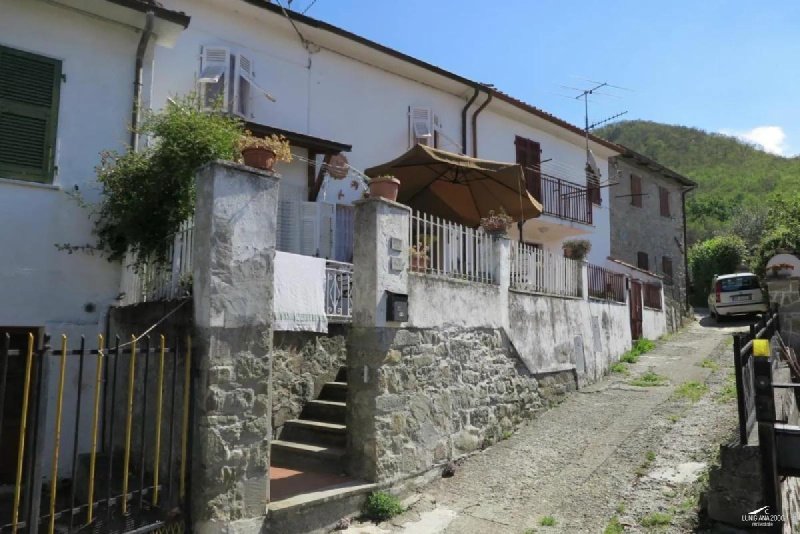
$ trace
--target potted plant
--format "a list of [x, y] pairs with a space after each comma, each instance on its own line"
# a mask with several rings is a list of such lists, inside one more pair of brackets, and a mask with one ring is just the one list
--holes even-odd
[[490, 210], [487, 216], [480, 219], [480, 225], [489, 235], [505, 235], [507, 232], [509, 227], [514, 220], [507, 213], [502, 206], [497, 212]]
[[591, 244], [588, 240], [582, 239], [575, 240], [570, 240], [564, 241], [562, 245], [565, 257], [577, 260], [584, 260], [590, 251], [591, 249]]
[[421, 242], [419, 242], [410, 248], [410, 270], [417, 272], [425, 272], [428, 267], [428, 246]]
[[276, 161], [280, 161], [288, 163], [292, 161], [292, 156], [289, 142], [284, 136], [275, 134], [263, 138], [255, 136], [247, 130], [240, 140], [240, 148], [245, 165], [257, 168], [271, 171]]
[[370, 197], [375, 198], [384, 198], [392, 201], [396, 201], [399, 190], [400, 182], [397, 178], [389, 175], [374, 177], [369, 182], [369, 187]]

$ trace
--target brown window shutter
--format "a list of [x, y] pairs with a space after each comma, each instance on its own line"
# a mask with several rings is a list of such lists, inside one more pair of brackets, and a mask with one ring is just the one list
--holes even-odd
[[670, 216], [669, 197], [669, 191], [665, 188], [659, 186], [660, 206], [660, 212], [661, 216], [668, 217]]
[[526, 188], [536, 200], [541, 200], [541, 172], [540, 168], [541, 162], [541, 149], [539, 143], [516, 135], [515, 141], [516, 151], [516, 163], [522, 165], [526, 181]]
[[649, 270], [649, 266], [648, 255], [643, 252], [637, 252], [637, 267], [644, 270]]
[[642, 207], [642, 196], [641, 177], [634, 175], [630, 175], [631, 205], [638, 207]]
[[673, 270], [671, 258], [664, 256], [662, 259], [662, 270], [664, 275], [667, 280], [671, 281], [673, 277]]

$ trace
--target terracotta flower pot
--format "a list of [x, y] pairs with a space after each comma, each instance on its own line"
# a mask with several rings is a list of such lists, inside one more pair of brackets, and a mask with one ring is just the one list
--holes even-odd
[[242, 154], [245, 165], [265, 170], [272, 170], [277, 157], [274, 152], [268, 149], [261, 147], [254, 147], [252, 148], [246, 148], [242, 150]]
[[375, 198], [384, 198], [392, 201], [396, 201], [398, 195], [400, 183], [398, 179], [391, 177], [379, 177], [371, 179], [369, 183], [370, 197]]
[[427, 271], [429, 259], [427, 255], [413, 254], [411, 256], [410, 267], [412, 271], [419, 272], [423, 272]]
[[490, 235], [495, 236], [500, 236], [507, 235], [508, 227], [504, 224], [491, 224], [483, 226], [484, 231]]

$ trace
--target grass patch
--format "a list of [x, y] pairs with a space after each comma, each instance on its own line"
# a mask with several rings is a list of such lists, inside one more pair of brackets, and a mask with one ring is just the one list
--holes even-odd
[[705, 358], [699, 365], [703, 368], [711, 369], [711, 370], [715, 371], [719, 369], [719, 364], [715, 361], [708, 358]]
[[644, 476], [647, 472], [651, 464], [655, 460], [656, 456], [655, 452], [648, 450], [645, 455], [645, 459], [640, 466], [636, 469], [635, 474], [640, 477]]
[[723, 403], [734, 402], [737, 396], [735, 372], [731, 371], [726, 378], [725, 384], [716, 397], [717, 402]]
[[624, 528], [621, 524], [617, 516], [613, 516], [606, 527], [603, 532], [603, 534], [624, 534]]
[[628, 365], [621, 361], [613, 363], [610, 367], [611, 372], [614, 373], [625, 374], [625, 375], [629, 374]]
[[621, 362], [632, 364], [638, 362], [640, 356], [654, 349], [656, 344], [652, 341], [647, 339], [640, 339], [635, 341], [631, 349], [623, 354], [620, 358]]
[[648, 462], [652, 462], [655, 460], [656, 456], [655, 452], [648, 450], [646, 453], [646, 458]]
[[631, 385], [641, 387], [648, 387], [659, 386], [663, 385], [667, 382], [667, 378], [661, 375], [659, 375], [651, 370], [650, 370], [645, 373], [639, 377], [629, 382]]
[[522, 533], [525, 534], [536, 534], [537, 532], [538, 531], [534, 528], [528, 528]]
[[507, 430], [503, 432], [502, 436], [502, 440], [507, 440], [513, 436], [513, 432], [509, 430]]
[[709, 389], [707, 385], [696, 381], [689, 381], [682, 384], [674, 391], [675, 398], [686, 399], [694, 403], [698, 401], [707, 393]]
[[678, 414], [671, 414], [668, 416], [668, 420], [673, 424], [677, 423], [682, 417], [682, 415]]
[[548, 515], [549, 516], [543, 516], [540, 520], [539, 522], [541, 526], [555, 526], [557, 522], [556, 523], [556, 519], [552, 516]]
[[616, 508], [616, 513], [619, 515], [621, 515], [625, 513], [625, 508], [626, 510], [625, 504], [621, 502], [621, 503], [618, 504]]
[[398, 498], [386, 492], [380, 491], [371, 494], [367, 498], [364, 508], [364, 514], [367, 518], [377, 522], [388, 520], [404, 511], [404, 509]]
[[643, 517], [640, 523], [643, 527], [653, 527], [669, 525], [672, 520], [672, 515], [667, 513], [658, 512], [654, 512]]

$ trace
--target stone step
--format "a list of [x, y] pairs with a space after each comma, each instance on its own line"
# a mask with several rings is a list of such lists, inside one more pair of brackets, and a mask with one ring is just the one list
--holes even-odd
[[345, 367], [340, 367], [335, 379], [336, 382], [347, 382], [347, 368]]
[[303, 409], [300, 418], [301, 419], [341, 424], [345, 424], [346, 412], [346, 403], [338, 401], [318, 400], [312, 400], [307, 403]]
[[346, 465], [345, 459], [346, 449], [339, 447], [331, 447], [280, 440], [273, 440], [271, 444], [271, 465], [290, 469], [334, 473], [343, 473]]
[[347, 382], [326, 382], [323, 386], [318, 398], [321, 400], [327, 400], [345, 402], [347, 395]]
[[280, 439], [286, 441], [332, 447], [346, 447], [346, 426], [342, 424], [324, 422], [300, 419], [293, 419], [285, 422], [280, 435]]

